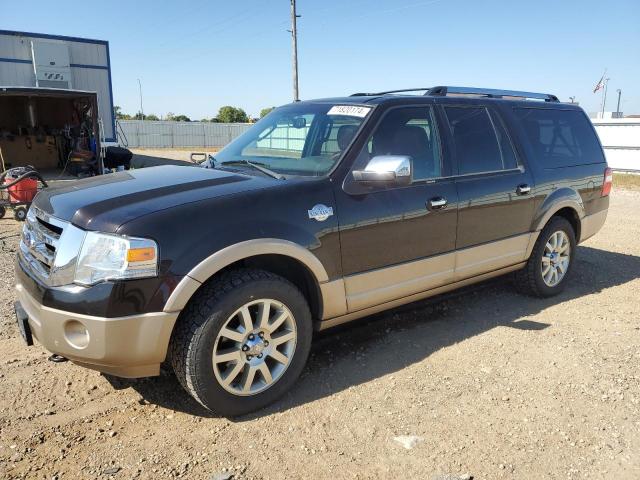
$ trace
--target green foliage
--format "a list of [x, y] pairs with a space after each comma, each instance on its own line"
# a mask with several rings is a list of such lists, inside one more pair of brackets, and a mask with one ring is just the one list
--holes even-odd
[[114, 106], [114, 115], [116, 119], [121, 120], [128, 120], [132, 119], [131, 115], [123, 113], [120, 106]]
[[260, 118], [263, 118], [273, 110], [277, 107], [266, 107], [268, 108], [263, 108], [260, 112]]
[[165, 120], [169, 121], [186, 122], [190, 122], [191, 120], [190, 118], [185, 115], [176, 115], [170, 112], [166, 114]]
[[249, 118], [244, 110], [240, 108], [229, 106], [224, 106], [220, 108], [217, 117], [217, 121], [221, 123], [249, 123]]
[[158, 116], [154, 114], [148, 114], [150, 115], [145, 115], [145, 120], [156, 121], [160, 120]]

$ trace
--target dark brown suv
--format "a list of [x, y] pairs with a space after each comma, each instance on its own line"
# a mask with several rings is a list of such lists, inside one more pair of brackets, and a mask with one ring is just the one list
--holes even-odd
[[16, 264], [17, 318], [28, 344], [34, 336], [46, 349], [87, 367], [124, 377], [157, 376], [162, 362], [169, 359], [182, 386], [205, 407], [226, 415], [242, 414], [270, 403], [291, 387], [302, 370], [311, 346], [312, 332], [512, 271], [522, 292], [546, 297], [561, 292], [570, 276], [577, 244], [597, 233], [606, 219], [611, 176], [593, 126], [579, 106], [561, 103], [555, 96], [523, 92], [447, 87], [437, 87], [418, 92], [386, 92], [295, 103], [278, 108], [200, 167], [165, 166], [111, 174], [40, 192], [29, 211]]

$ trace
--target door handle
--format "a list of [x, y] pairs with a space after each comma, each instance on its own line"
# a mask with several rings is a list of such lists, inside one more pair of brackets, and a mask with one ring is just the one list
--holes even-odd
[[431, 210], [436, 210], [444, 208], [447, 204], [447, 200], [445, 198], [441, 197], [434, 197], [428, 201], [428, 208]]
[[531, 189], [531, 188], [529, 185], [525, 184], [520, 184], [516, 189], [516, 193], [519, 195], [525, 195], [530, 193]]

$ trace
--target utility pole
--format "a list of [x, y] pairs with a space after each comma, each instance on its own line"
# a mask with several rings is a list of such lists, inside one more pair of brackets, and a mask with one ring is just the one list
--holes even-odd
[[616, 113], [619, 118], [620, 112], [621, 92], [621, 89], [617, 89], [618, 97], [617, 102], [617, 106]]
[[603, 99], [602, 102], [601, 118], [604, 118], [604, 115], [606, 103], [607, 90], [608, 86], [608, 82], [611, 78], [606, 78], [604, 81]]
[[298, 74], [297, 44], [297, 18], [299, 18], [296, 12], [296, 0], [290, 0], [291, 4], [291, 22], [292, 28], [290, 31], [292, 35], [292, 51], [293, 83], [293, 98], [295, 102], [299, 101]]
[[142, 101], [142, 91], [141, 82], [139, 78], [138, 77], [139, 89], [140, 104], [141, 120], [144, 120], [143, 99]]

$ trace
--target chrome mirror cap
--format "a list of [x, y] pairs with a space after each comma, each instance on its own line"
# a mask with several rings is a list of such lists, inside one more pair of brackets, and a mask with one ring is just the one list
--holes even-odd
[[369, 161], [364, 170], [354, 170], [352, 173], [354, 180], [358, 182], [390, 182], [398, 184], [410, 184], [412, 179], [412, 162], [411, 157], [407, 156], [391, 155], [381, 155], [374, 157]]

